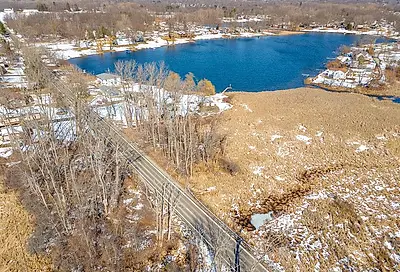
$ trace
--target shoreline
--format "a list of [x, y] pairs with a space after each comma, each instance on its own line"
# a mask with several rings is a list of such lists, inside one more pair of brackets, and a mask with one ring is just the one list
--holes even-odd
[[177, 38], [173, 45], [171, 45], [165, 40], [159, 37], [152, 41], [135, 45], [125, 44], [118, 45], [110, 50], [105, 50], [101, 53], [93, 48], [82, 48], [75, 46], [74, 42], [48, 42], [35, 44], [38, 46], [43, 46], [55, 52], [62, 59], [66, 60], [94, 55], [101, 55], [107, 53], [130, 51], [133, 52], [146, 49], [155, 49], [167, 46], [173, 46], [181, 44], [194, 43], [199, 40], [229, 39], [248, 38], [275, 36], [279, 36], [300, 35], [310, 33], [335, 34], [352, 35], [367, 35], [384, 37], [384, 38], [396, 40], [400, 40], [400, 37], [396, 36], [390, 36], [374, 31], [363, 32], [361, 31], [353, 31], [342, 29], [302, 29], [297, 31], [285, 30], [273, 30], [256, 33], [246, 32], [239, 35], [227, 34], [217, 33], [219, 34], [205, 34], [196, 37], [192, 40], [185, 38]]
[[231, 39], [264, 37], [271, 36], [280, 36], [304, 34], [306, 32], [289, 32], [284, 31], [277, 33], [270, 32], [254, 33], [246, 32], [239, 35], [225, 34], [220, 33], [218, 34], [207, 34], [196, 37], [192, 40], [185, 38], [179, 38], [174, 41], [174, 44], [170, 44], [165, 40], [160, 37], [152, 41], [135, 45], [123, 44], [116, 46], [110, 50], [105, 50], [101, 53], [95, 49], [90, 47], [88, 48], [80, 48], [76, 46], [74, 42], [47, 42], [34, 44], [37, 46], [43, 46], [52, 51], [55, 52], [60, 59], [66, 60], [95, 55], [101, 55], [107, 53], [130, 51], [133, 52], [148, 49], [155, 49], [167, 46], [173, 46], [183, 44], [194, 43], [200, 40]]
[[305, 89], [309, 89], [320, 90], [324, 92], [330, 93], [345, 94], [354, 94], [376, 99], [379, 101], [391, 101], [392, 103], [399, 104], [400, 102], [400, 95], [393, 94], [389, 93], [389, 94], [368, 93], [358, 92], [343, 90], [337, 90], [325, 88], [320, 86], [305, 84], [306, 85], [300, 87], [287, 89], [271, 90], [267, 90], [256, 92], [247, 92], [242, 90], [240, 91], [228, 91], [223, 93], [228, 96], [230, 95], [234, 96], [236, 94], [258, 94], [271, 93], [275, 93], [282, 92], [280, 93], [298, 91]]
[[[115, 53], [127, 51], [133, 52], [146, 49], [155, 49], [167, 46], [172, 46], [183, 44], [194, 43], [200, 40], [232, 39], [250, 38], [280, 36], [303, 35], [314, 31], [298, 30], [300, 31], [278, 30], [271, 30], [270, 32], [254, 33], [249, 32], [241, 33], [240, 35], [224, 34], [221, 33], [217, 34], [207, 34], [196, 37], [192, 40], [185, 38], [178, 39], [171, 45], [160, 37], [155, 40], [146, 43], [142, 43], [135, 45], [120, 45], [116, 46], [110, 50], [104, 50], [100, 54], [95, 48], [80, 48], [74, 45], [74, 42], [48, 42], [35, 44], [38, 46], [43, 46], [59, 55], [60, 59], [66, 60], [78, 58], [82, 58], [87, 56], [100, 55], [107, 53]], [[321, 33], [323, 32], [317, 31], [314, 33]]]

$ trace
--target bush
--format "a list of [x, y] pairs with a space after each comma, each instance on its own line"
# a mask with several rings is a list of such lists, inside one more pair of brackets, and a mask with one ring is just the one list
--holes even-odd
[[206, 79], [204, 79], [199, 82], [197, 87], [199, 92], [204, 94], [205, 95], [214, 95], [216, 93], [215, 86], [211, 83], [212, 82]]
[[237, 175], [240, 170], [240, 168], [236, 163], [229, 159], [224, 158], [220, 160], [220, 165], [223, 170], [232, 175]]

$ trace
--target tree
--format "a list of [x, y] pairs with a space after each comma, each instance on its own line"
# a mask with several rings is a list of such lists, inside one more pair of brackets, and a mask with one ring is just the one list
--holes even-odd
[[200, 93], [207, 95], [213, 95], [216, 93], [215, 86], [211, 83], [212, 82], [206, 79], [203, 79], [198, 83], [197, 88]]
[[43, 3], [38, 3], [37, 6], [38, 11], [49, 11], [49, 9], [47, 5]]
[[165, 85], [164, 86], [166, 90], [173, 91], [179, 89], [181, 84], [181, 80], [179, 74], [178, 74], [174, 72], [169, 72], [169, 73], [165, 81]]
[[194, 76], [193, 73], [190, 73], [186, 74], [185, 78], [184, 83], [183, 83], [186, 90], [189, 91], [194, 91], [194, 90], [196, 86], [196, 84], [194, 80]]
[[0, 21], [0, 34], [1, 34], [3, 35], [7, 32], [5, 27], [3, 23]]

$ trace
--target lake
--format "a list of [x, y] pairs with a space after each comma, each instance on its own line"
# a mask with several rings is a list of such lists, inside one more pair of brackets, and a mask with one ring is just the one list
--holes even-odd
[[130, 53], [122, 52], [114, 52], [101, 55], [93, 55], [69, 60], [88, 73], [96, 74], [114, 70], [114, 63], [120, 60], [127, 60], [134, 59], [139, 63], [164, 61], [170, 70], [174, 71], [183, 76], [191, 71], [197, 80], [204, 78], [211, 80], [216, 87], [217, 91], [221, 91], [231, 84], [233, 90], [238, 90], [254, 92], [268, 90], [279, 90], [305, 86], [303, 82], [306, 76], [316, 76], [330, 58], [335, 58], [341, 45], [353, 45], [361, 37], [352, 35], [313, 33], [307, 33], [299, 35], [279, 36], [268, 36], [257, 38], [202, 40], [191, 43], [153, 49], [148, 49]]

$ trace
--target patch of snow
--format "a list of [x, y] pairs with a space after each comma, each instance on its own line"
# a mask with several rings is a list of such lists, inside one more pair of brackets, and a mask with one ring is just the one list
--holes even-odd
[[305, 142], [307, 144], [311, 144], [311, 140], [313, 139], [304, 135], [296, 135], [296, 139], [300, 141]]
[[216, 186], [211, 186], [213, 187], [209, 187], [204, 190], [207, 192], [211, 192], [216, 190]]
[[307, 199], [314, 199], [312, 200], [319, 199], [326, 199], [330, 197], [324, 192], [319, 192], [318, 194], [314, 193], [305, 197]]
[[253, 112], [248, 106], [247, 104], [240, 104], [245, 110], [249, 112]]
[[377, 137], [376, 135], [376, 139], [380, 140], [384, 140], [382, 141], [386, 140], [386, 137], [382, 135], [378, 135]]
[[131, 208], [135, 210], [140, 210], [144, 207], [143, 203], [139, 203], [135, 206]]
[[273, 142], [278, 139], [282, 138], [283, 136], [276, 134], [275, 134], [271, 136], [271, 142]]
[[132, 203], [134, 199], [132, 198], [128, 198], [130, 199], [124, 199], [123, 202], [125, 205], [128, 205]]
[[264, 168], [264, 166], [257, 166], [253, 167], [254, 171], [253, 169], [253, 174], [260, 176], [262, 176], [262, 171]]
[[4, 148], [0, 148], [0, 157], [4, 158], [8, 159], [7, 158], [11, 156], [13, 152], [12, 148], [8, 147], [2, 147]]
[[368, 147], [364, 145], [360, 145], [356, 150], [355, 152], [358, 153], [365, 151], [369, 149]]
[[298, 129], [303, 132], [306, 132], [307, 130], [307, 128], [305, 126], [301, 125], [299, 125]]

